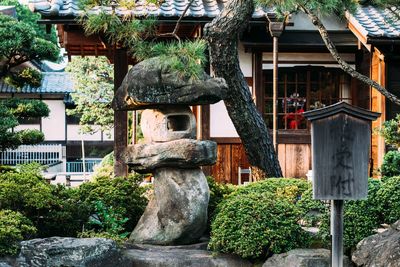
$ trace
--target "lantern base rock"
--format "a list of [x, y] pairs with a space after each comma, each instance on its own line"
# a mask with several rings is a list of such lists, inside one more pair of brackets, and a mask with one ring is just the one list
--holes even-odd
[[206, 178], [201, 169], [198, 167], [191, 169], [161, 168], [154, 170], [154, 195], [130, 237], [129, 241], [133, 243], [137, 243], [159, 245], [182, 245], [195, 243], [202, 235], [206, 227], [207, 221], [207, 210], [209, 198], [209, 190]]

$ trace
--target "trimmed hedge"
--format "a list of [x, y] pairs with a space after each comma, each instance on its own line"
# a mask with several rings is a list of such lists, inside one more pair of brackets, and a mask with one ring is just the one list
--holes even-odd
[[272, 178], [240, 187], [225, 198], [217, 207], [217, 213], [211, 227], [211, 239], [209, 244], [209, 248], [215, 251], [226, 253], [232, 253], [244, 258], [253, 259], [262, 259], [273, 253], [282, 253], [295, 248], [306, 247], [310, 241], [309, 237], [302, 229], [299, 222], [303, 214], [301, 209], [296, 204], [297, 200], [300, 199], [302, 193], [308, 189], [310, 185], [305, 181], [298, 179], [273, 178]]
[[396, 150], [397, 151], [390, 151], [385, 154], [383, 162], [380, 169], [382, 176], [387, 177], [391, 177], [400, 175], [400, 152]]

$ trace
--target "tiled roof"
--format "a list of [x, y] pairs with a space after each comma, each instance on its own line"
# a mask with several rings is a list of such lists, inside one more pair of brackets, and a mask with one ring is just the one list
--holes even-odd
[[43, 75], [42, 85], [37, 88], [33, 88], [29, 86], [25, 86], [21, 89], [17, 89], [14, 87], [7, 84], [0, 80], [0, 93], [25, 93], [48, 94], [53, 94], [68, 93], [73, 91], [74, 87], [73, 81], [69, 73], [63, 72], [44, 72]]
[[396, 18], [395, 13], [397, 13], [400, 17], [400, 9], [392, 8], [381, 9], [371, 6], [360, 6], [355, 14], [351, 15], [350, 19], [353, 24], [360, 30], [365, 37], [378, 38], [400, 38], [400, 19]]
[[[163, 4], [159, 6], [153, 4], [149, 4], [144, 0], [139, 0], [136, 4], [134, 8], [130, 9], [116, 7], [116, 13], [121, 16], [127, 15], [138, 16], [152, 15], [154, 16], [168, 18], [181, 16], [183, 13], [190, 0], [165, 0]], [[79, 0], [28, 0], [30, 9], [48, 17], [76, 17], [82, 14], [84, 12], [78, 7]], [[185, 17], [202, 18], [214, 18], [219, 14], [228, 0], [195, 0], [185, 15]], [[253, 18], [262, 18], [269, 11], [258, 8], [253, 12]], [[107, 12], [111, 12], [111, 7], [97, 6], [90, 11], [95, 13], [103, 10]]]

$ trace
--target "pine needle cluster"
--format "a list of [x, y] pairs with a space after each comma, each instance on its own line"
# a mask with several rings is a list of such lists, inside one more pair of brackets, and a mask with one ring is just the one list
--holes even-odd
[[120, 17], [114, 12], [108, 12], [102, 11], [96, 14], [88, 13], [80, 17], [79, 21], [82, 25], [87, 35], [99, 34], [109, 45], [116, 45], [127, 48], [135, 59], [139, 61], [153, 57], [161, 57], [164, 64], [164, 67], [176, 72], [181, 76], [185, 76], [191, 79], [198, 79], [203, 71], [206, 60], [205, 52], [206, 48], [206, 43], [201, 40], [188, 40], [182, 41], [160, 40], [157, 35], [157, 22], [156, 18], [149, 16], [140, 18], [136, 18], [131, 16], [125, 17]]

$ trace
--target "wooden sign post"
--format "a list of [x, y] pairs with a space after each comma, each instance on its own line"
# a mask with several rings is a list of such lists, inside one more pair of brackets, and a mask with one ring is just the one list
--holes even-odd
[[381, 114], [376, 113], [350, 105], [345, 102], [339, 102], [339, 103], [323, 108], [306, 112], [302, 115], [311, 121], [312, 154], [313, 186], [313, 198], [321, 200], [331, 200], [331, 224], [332, 246], [332, 267], [343, 267], [343, 218], [344, 200], [350, 200], [363, 199], [367, 198], [368, 186], [368, 168], [370, 147], [371, 121], [376, 120]]

